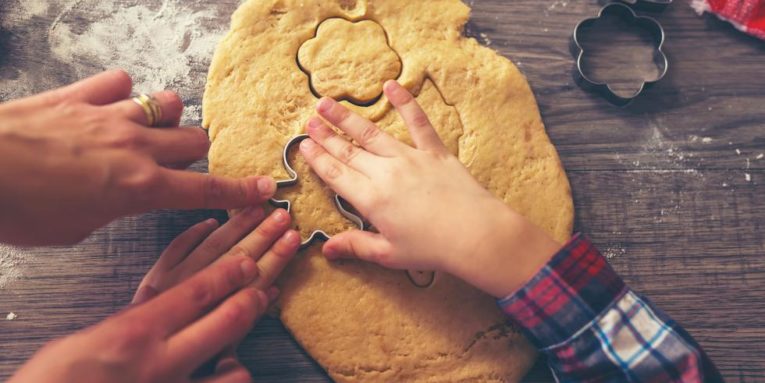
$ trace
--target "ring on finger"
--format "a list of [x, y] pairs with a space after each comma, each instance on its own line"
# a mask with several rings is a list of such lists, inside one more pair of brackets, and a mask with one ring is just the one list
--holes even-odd
[[162, 120], [162, 110], [157, 100], [153, 97], [145, 94], [142, 94], [131, 99], [142, 108], [145, 114], [147, 121], [147, 126], [151, 127], [155, 127], [158, 122]]

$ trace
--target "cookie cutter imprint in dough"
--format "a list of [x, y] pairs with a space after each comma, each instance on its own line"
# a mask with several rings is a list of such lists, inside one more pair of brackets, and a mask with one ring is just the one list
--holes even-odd
[[[295, 137], [288, 141], [283, 150], [283, 165], [290, 178], [276, 181], [277, 188], [280, 189], [293, 186], [297, 184], [299, 180], [298, 174], [289, 163], [289, 154], [292, 148], [309, 137], [306, 133]], [[355, 224], [361, 231], [366, 231], [368, 227], [362, 218], [345, 208], [342, 198], [335, 193], [335, 205], [338, 211], [346, 218]], [[315, 241], [320, 240], [327, 241], [331, 236], [322, 230], [314, 230], [308, 238], [301, 243], [300, 249], [304, 249], [312, 245]], [[272, 198], [270, 202], [273, 206], [284, 209], [290, 213], [292, 204], [290, 200], [281, 200]]]
[[[403, 71], [403, 61], [398, 53], [390, 44], [390, 38], [384, 28], [374, 20], [364, 19], [354, 21], [341, 17], [334, 17], [325, 20], [318, 24], [312, 38], [302, 43], [299, 49], [296, 58], [297, 67], [308, 77], [309, 90], [315, 97], [320, 99], [323, 95], [314, 84], [314, 70], [312, 70], [310, 64], [301, 62], [300, 55], [301, 50], [308, 44], [321, 39], [320, 35], [322, 26], [329, 21], [334, 20], [340, 20], [351, 24], [357, 26], [365, 22], [371, 22], [379, 28], [385, 40], [385, 46], [395, 57], [398, 67], [396, 75], [389, 79], [396, 79], [400, 77]], [[356, 98], [349, 94], [336, 98], [339, 101], [345, 101], [351, 104], [362, 107], [368, 107], [376, 104], [383, 96], [382, 88], [380, 92], [374, 97], [370, 99], [364, 99]], [[379, 82], [384, 83], [384, 80]]]
[[[294, 186], [298, 181], [298, 175], [294, 168], [289, 164], [289, 153], [293, 147], [309, 137], [308, 135], [304, 134], [292, 138], [285, 146], [283, 152], [283, 165], [290, 178], [285, 180], [276, 181], [278, 189]], [[421, 288], [429, 288], [436, 282], [437, 273], [433, 271], [424, 271], [406, 270], [407, 277], [414, 286]], [[356, 225], [360, 229], [367, 232], [370, 228], [363, 218], [346, 208], [344, 199], [335, 193], [334, 203], [337, 210], [347, 219]], [[295, 60], [299, 69], [308, 77], [309, 89], [314, 96], [318, 98], [322, 96], [314, 86], [312, 72], [306, 63], [301, 63], [299, 53]], [[380, 27], [385, 38], [386, 47], [395, 54], [399, 66], [397, 78], [403, 70], [403, 60], [391, 45], [387, 32], [373, 20], [363, 20], [353, 21], [342, 18], [333, 18], [343, 20], [355, 24], [365, 21], [372, 21]], [[323, 230], [318, 229], [312, 232], [308, 239], [301, 243], [301, 250], [309, 247], [316, 241], [327, 241], [331, 236]], [[378, 102], [382, 97], [382, 90], [379, 95], [370, 100], [358, 100], [348, 96], [341, 99], [357, 106], [370, 106]], [[287, 200], [270, 199], [271, 204], [277, 207], [283, 208], [289, 212], [291, 211], [291, 202]], [[313, 38], [303, 43], [303, 45], [311, 41], [319, 38], [321, 27], [328, 19], [318, 25]]]
[[[288, 141], [283, 150], [282, 158], [284, 169], [290, 175], [288, 179], [276, 181], [277, 189], [295, 186], [299, 181], [299, 177], [297, 171], [289, 164], [289, 154], [292, 149], [310, 136], [306, 134], [302, 134], [294, 137]], [[406, 273], [408, 278], [413, 285], [420, 288], [427, 288], [432, 286], [436, 280], [436, 272], [406, 270]], [[342, 197], [335, 193], [334, 203], [337, 209], [344, 217], [352, 222], [362, 231], [367, 231], [370, 227], [366, 223], [363, 218], [346, 208]], [[332, 237], [323, 230], [317, 229], [312, 232], [308, 239], [304, 240], [300, 246], [301, 250], [309, 247], [316, 241], [325, 241]], [[292, 205], [291, 201], [272, 198], [269, 202], [275, 207], [284, 209], [290, 214]]]

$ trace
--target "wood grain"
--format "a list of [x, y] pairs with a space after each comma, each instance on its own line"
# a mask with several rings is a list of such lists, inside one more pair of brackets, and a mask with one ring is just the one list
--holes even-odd
[[[518, 64], [534, 88], [546, 125], [571, 179], [577, 213], [576, 229], [590, 235], [629, 284], [648, 296], [699, 340], [729, 382], [765, 382], [765, 161], [755, 158], [765, 151], [765, 43], [746, 36], [711, 16], [697, 17], [684, 1], [678, 2], [658, 17], [668, 33], [666, 48], [672, 66], [666, 79], [628, 108], [619, 109], [578, 88], [573, 81], [569, 37], [575, 23], [597, 13], [597, 1], [507, 0], [474, 0], [469, 31]], [[173, 236], [199, 220], [222, 213], [164, 211], [119, 220], [75, 247], [13, 250], [27, 261], [18, 267], [24, 275], [0, 289], [0, 313], [17, 312], [17, 320], [0, 322], [0, 381], [5, 379], [42, 344], [98, 321], [125, 306], [142, 275]], [[38, 91], [75, 80], [69, 65], [52, 64], [44, 36], [56, 14], [30, 21], [0, 26], [0, 80], [26, 72], [35, 80], [27, 89]], [[258, 382], [328, 382], [321, 369], [304, 354], [275, 319], [263, 320], [243, 344], [241, 355]], [[228, 14], [238, 1], [232, 0], [204, 4], [225, 10], [216, 22], [227, 26]], [[536, 382], [552, 381], [541, 362], [526, 380]], [[183, 89], [187, 104], [199, 105], [202, 89]], [[158, 8], [160, 1], [119, 0], [114, 4], [150, 3]], [[204, 68], [197, 68], [193, 76], [205, 76]], [[0, 13], [8, 12], [4, 1]]]

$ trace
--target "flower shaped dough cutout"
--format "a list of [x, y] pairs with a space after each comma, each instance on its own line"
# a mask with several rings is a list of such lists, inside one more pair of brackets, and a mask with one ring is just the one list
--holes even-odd
[[[366, 20], [355, 23], [339, 18], [333, 18], [327, 20], [320, 25], [314, 38], [303, 44], [298, 52], [298, 62], [302, 70], [309, 75], [312, 90], [317, 97], [327, 96], [339, 100], [346, 100], [358, 105], [366, 105], [374, 103], [380, 98], [385, 81], [397, 78], [401, 73], [402, 67], [401, 60], [394, 50], [389, 46], [386, 33], [380, 25], [373, 21]], [[350, 76], [354, 73], [363, 73], [363, 76]]]
[[[613, 3], [603, 7], [597, 17], [584, 20], [577, 25], [574, 31], [573, 40], [574, 55], [577, 59], [576, 64], [577, 74], [582, 85], [599, 93], [612, 103], [619, 106], [625, 106], [631, 102], [647, 89], [662, 79], [668, 71], [668, 59], [662, 50], [665, 38], [664, 30], [656, 20], [650, 17], [638, 16], [629, 6], [619, 3]], [[656, 74], [652, 78], [641, 73], [638, 80], [639, 84], [635, 90], [629, 92], [617, 91], [613, 83], [596, 78], [591, 74], [594, 67], [603, 67], [603, 62], [595, 59], [585, 47], [585, 42], [591, 41], [598, 37], [609, 40], [598, 40], [598, 44], [592, 44], [598, 51], [613, 50], [607, 61], [610, 68], [617, 72], [622, 79], [629, 78], [633, 73], [623, 67], [614, 67], [615, 57], [624, 61], [623, 56], [613, 56], [613, 52], [621, 53], [615, 49], [626, 49], [621, 46], [623, 42], [615, 39], [611, 40], [614, 36], [613, 32], [624, 32], [626, 27], [630, 27], [637, 31], [649, 34], [653, 48], [649, 65], [656, 69]], [[605, 32], [596, 30], [601, 24], [606, 25], [610, 23], [614, 26], [619, 26], [613, 31]], [[629, 67], [634, 68], [646, 63], [637, 62]], [[630, 61], [634, 56], [626, 56]], [[593, 36], [597, 34], [606, 36]]]

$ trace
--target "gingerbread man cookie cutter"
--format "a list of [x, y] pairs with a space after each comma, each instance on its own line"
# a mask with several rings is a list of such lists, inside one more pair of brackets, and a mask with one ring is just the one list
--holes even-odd
[[[310, 137], [306, 134], [302, 134], [294, 137], [288, 141], [283, 150], [282, 158], [283, 166], [289, 177], [288, 179], [280, 180], [276, 181], [277, 188], [280, 189], [295, 186], [299, 181], [299, 177], [297, 172], [290, 163], [289, 158], [289, 154], [294, 147]], [[338, 212], [357, 226], [359, 230], [366, 231], [371, 227], [364, 220], [364, 219], [351, 211], [344, 206], [344, 199], [335, 193], [334, 202]], [[408, 270], [406, 273], [411, 283], [417, 287], [422, 288], [427, 288], [432, 286], [436, 280], [436, 273], [434, 272]], [[332, 237], [323, 230], [318, 229], [313, 231], [309, 237], [301, 243], [300, 248], [302, 250], [309, 247], [317, 241], [327, 241]], [[282, 200], [273, 198], [269, 200], [273, 206], [284, 209], [288, 212], [291, 212], [292, 202], [288, 200]]]
[[[306, 134], [302, 134], [291, 139], [285, 146], [283, 150], [283, 165], [290, 178], [276, 181], [277, 189], [280, 189], [294, 186], [300, 181], [296, 170], [289, 164], [289, 154], [292, 148], [310, 137]], [[335, 194], [334, 202], [337, 209], [344, 217], [352, 222], [362, 231], [366, 231], [368, 226], [361, 217], [348, 210], [344, 205], [344, 200], [339, 195]], [[309, 237], [302, 242], [300, 248], [304, 249], [310, 246], [317, 241], [325, 241], [332, 237], [323, 230], [316, 229], [312, 232]], [[284, 209], [288, 212], [291, 212], [292, 204], [290, 200], [271, 199], [270, 202], [273, 206]]]

